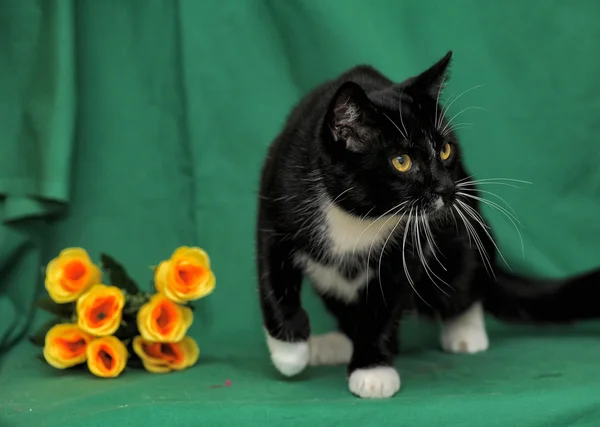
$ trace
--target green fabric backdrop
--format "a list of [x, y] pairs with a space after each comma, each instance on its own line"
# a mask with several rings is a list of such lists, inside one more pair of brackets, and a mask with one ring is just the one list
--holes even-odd
[[[597, 326], [592, 324], [569, 329], [508, 328], [492, 323], [492, 350], [476, 357], [449, 356], [438, 352], [434, 327], [411, 324], [405, 333], [408, 350], [398, 362], [404, 385], [398, 397], [385, 402], [360, 402], [347, 393], [343, 367], [316, 369], [291, 382], [280, 380], [269, 364], [263, 342], [255, 286], [253, 234], [259, 169], [268, 144], [282, 125], [291, 106], [314, 85], [358, 63], [371, 63], [396, 80], [419, 72], [451, 49], [455, 51], [453, 76], [445, 95], [457, 94], [482, 83], [451, 106], [454, 114], [471, 105], [487, 109], [466, 111], [459, 120], [475, 124], [461, 133], [469, 167], [477, 178], [510, 177], [534, 182], [518, 190], [507, 187], [493, 188], [511, 204], [523, 224], [525, 257], [512, 225], [493, 212], [488, 212], [503, 252], [515, 270], [531, 275], [559, 277], [597, 267], [600, 232], [600, 145], [596, 128], [600, 114], [599, 2], [592, 1], [462, 1], [236, 0], [0, 0], [0, 312], [1, 316], [0, 426], [221, 426], [243, 421], [256, 425], [438, 425], [535, 426], [596, 425], [600, 424]], [[167, 257], [176, 246], [201, 245], [211, 256], [218, 283], [214, 295], [197, 303], [197, 319], [192, 331], [202, 350], [199, 366], [185, 373], [161, 376], [132, 371], [115, 381], [99, 381], [83, 373], [59, 373], [40, 363], [27, 341], [15, 346], [33, 320], [32, 299], [41, 289], [41, 268], [65, 246], [84, 246], [96, 260], [102, 250], [123, 261], [140, 283], [150, 282], [149, 266]], [[317, 330], [325, 330], [332, 324], [307, 289], [307, 302]], [[229, 379], [232, 387], [213, 388]]]

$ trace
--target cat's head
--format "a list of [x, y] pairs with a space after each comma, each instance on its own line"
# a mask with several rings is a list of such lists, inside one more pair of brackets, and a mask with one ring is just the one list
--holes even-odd
[[346, 82], [340, 87], [330, 104], [324, 125], [325, 150], [330, 161], [326, 165], [331, 193], [349, 190], [335, 202], [359, 215], [375, 216], [405, 212], [412, 208], [428, 215], [435, 215], [449, 209], [454, 200], [456, 180], [460, 178], [460, 150], [456, 137], [444, 116], [438, 100], [446, 79], [451, 56], [450, 51], [446, 56], [422, 73], [403, 82], [375, 91], [366, 91], [356, 83]]

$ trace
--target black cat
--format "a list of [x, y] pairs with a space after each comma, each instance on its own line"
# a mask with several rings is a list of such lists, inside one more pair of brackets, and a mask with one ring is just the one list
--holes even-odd
[[[600, 277], [597, 272], [562, 282], [535, 281], [509, 276], [495, 265], [497, 249], [479, 210], [480, 196], [461, 160], [461, 147], [439, 101], [451, 56], [451, 52], [426, 71], [399, 84], [391, 81], [370, 66], [359, 66], [320, 86], [306, 96], [292, 112], [283, 130], [271, 146], [262, 173], [257, 231], [258, 268], [260, 301], [272, 362], [283, 375], [293, 376], [309, 365], [348, 363], [349, 391], [364, 398], [390, 397], [400, 389], [400, 378], [392, 363], [398, 348], [398, 330], [402, 314], [413, 310], [441, 320], [441, 347], [448, 352], [475, 353], [489, 348], [482, 308], [503, 319], [550, 322], [570, 321], [599, 315], [599, 304], [590, 296]], [[307, 275], [330, 312], [337, 318], [340, 332], [311, 337], [309, 318], [301, 305], [300, 290], [303, 277]]]

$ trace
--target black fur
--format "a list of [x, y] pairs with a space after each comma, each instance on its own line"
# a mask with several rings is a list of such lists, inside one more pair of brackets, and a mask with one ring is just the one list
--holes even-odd
[[[301, 304], [300, 290], [304, 272], [296, 257], [301, 253], [324, 266], [335, 266], [348, 280], [359, 276], [368, 265], [374, 273], [356, 301], [349, 303], [327, 294], [321, 295], [326, 306], [338, 321], [339, 327], [353, 342], [354, 352], [347, 371], [392, 364], [397, 348], [397, 335], [402, 313], [414, 310], [446, 320], [456, 317], [482, 299], [493, 315], [510, 320], [570, 321], [600, 315], [600, 304], [580, 296], [588, 294], [598, 280], [598, 272], [560, 284], [541, 296], [512, 292], [522, 284], [536, 290], [538, 283], [508, 276], [495, 266], [495, 248], [473, 217], [481, 214], [475, 199], [457, 196], [457, 187], [470, 176], [462, 163], [459, 141], [445, 120], [438, 121], [442, 112], [438, 100], [451, 57], [450, 53], [422, 74], [397, 84], [369, 66], [359, 66], [320, 86], [306, 96], [291, 113], [285, 127], [270, 148], [262, 173], [257, 231], [259, 290], [265, 328], [272, 337], [289, 342], [306, 341], [310, 335], [309, 319]], [[373, 220], [390, 211], [398, 216], [413, 217], [404, 244], [404, 227], [398, 227], [382, 252], [381, 245], [374, 245], [370, 257], [367, 250], [334, 255], [323, 222], [322, 204], [332, 202], [344, 211], [355, 216]], [[445, 271], [426, 249], [428, 264], [433, 271], [428, 274], [419, 258], [419, 245], [427, 247], [423, 221], [418, 223], [420, 239], [413, 240], [416, 209], [427, 218]], [[463, 220], [453, 206], [461, 206], [466, 221], [480, 236], [498, 280], [489, 274]], [[403, 174], [394, 168], [390, 160], [404, 153], [412, 158], [412, 169]], [[443, 161], [439, 154], [447, 142], [451, 147], [451, 157]], [[411, 286], [404, 270], [403, 257], [417, 292]], [[402, 201], [408, 201], [401, 210], [392, 209]], [[441, 197], [443, 208], [436, 200]]]

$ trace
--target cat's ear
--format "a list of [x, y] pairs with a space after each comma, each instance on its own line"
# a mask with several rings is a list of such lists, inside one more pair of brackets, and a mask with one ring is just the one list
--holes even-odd
[[345, 145], [345, 148], [354, 152], [360, 152], [365, 150], [369, 138], [372, 134], [373, 128], [369, 124], [372, 122], [370, 118], [374, 110], [373, 106], [364, 91], [358, 84], [351, 82], [346, 82], [337, 91], [329, 107], [327, 118], [329, 129], [334, 141]]
[[403, 86], [408, 90], [415, 91], [421, 93], [426, 93], [434, 99], [437, 99], [439, 94], [443, 89], [443, 87], [447, 81], [449, 68], [452, 57], [452, 51], [449, 51], [445, 56], [429, 68], [420, 74], [408, 80]]

